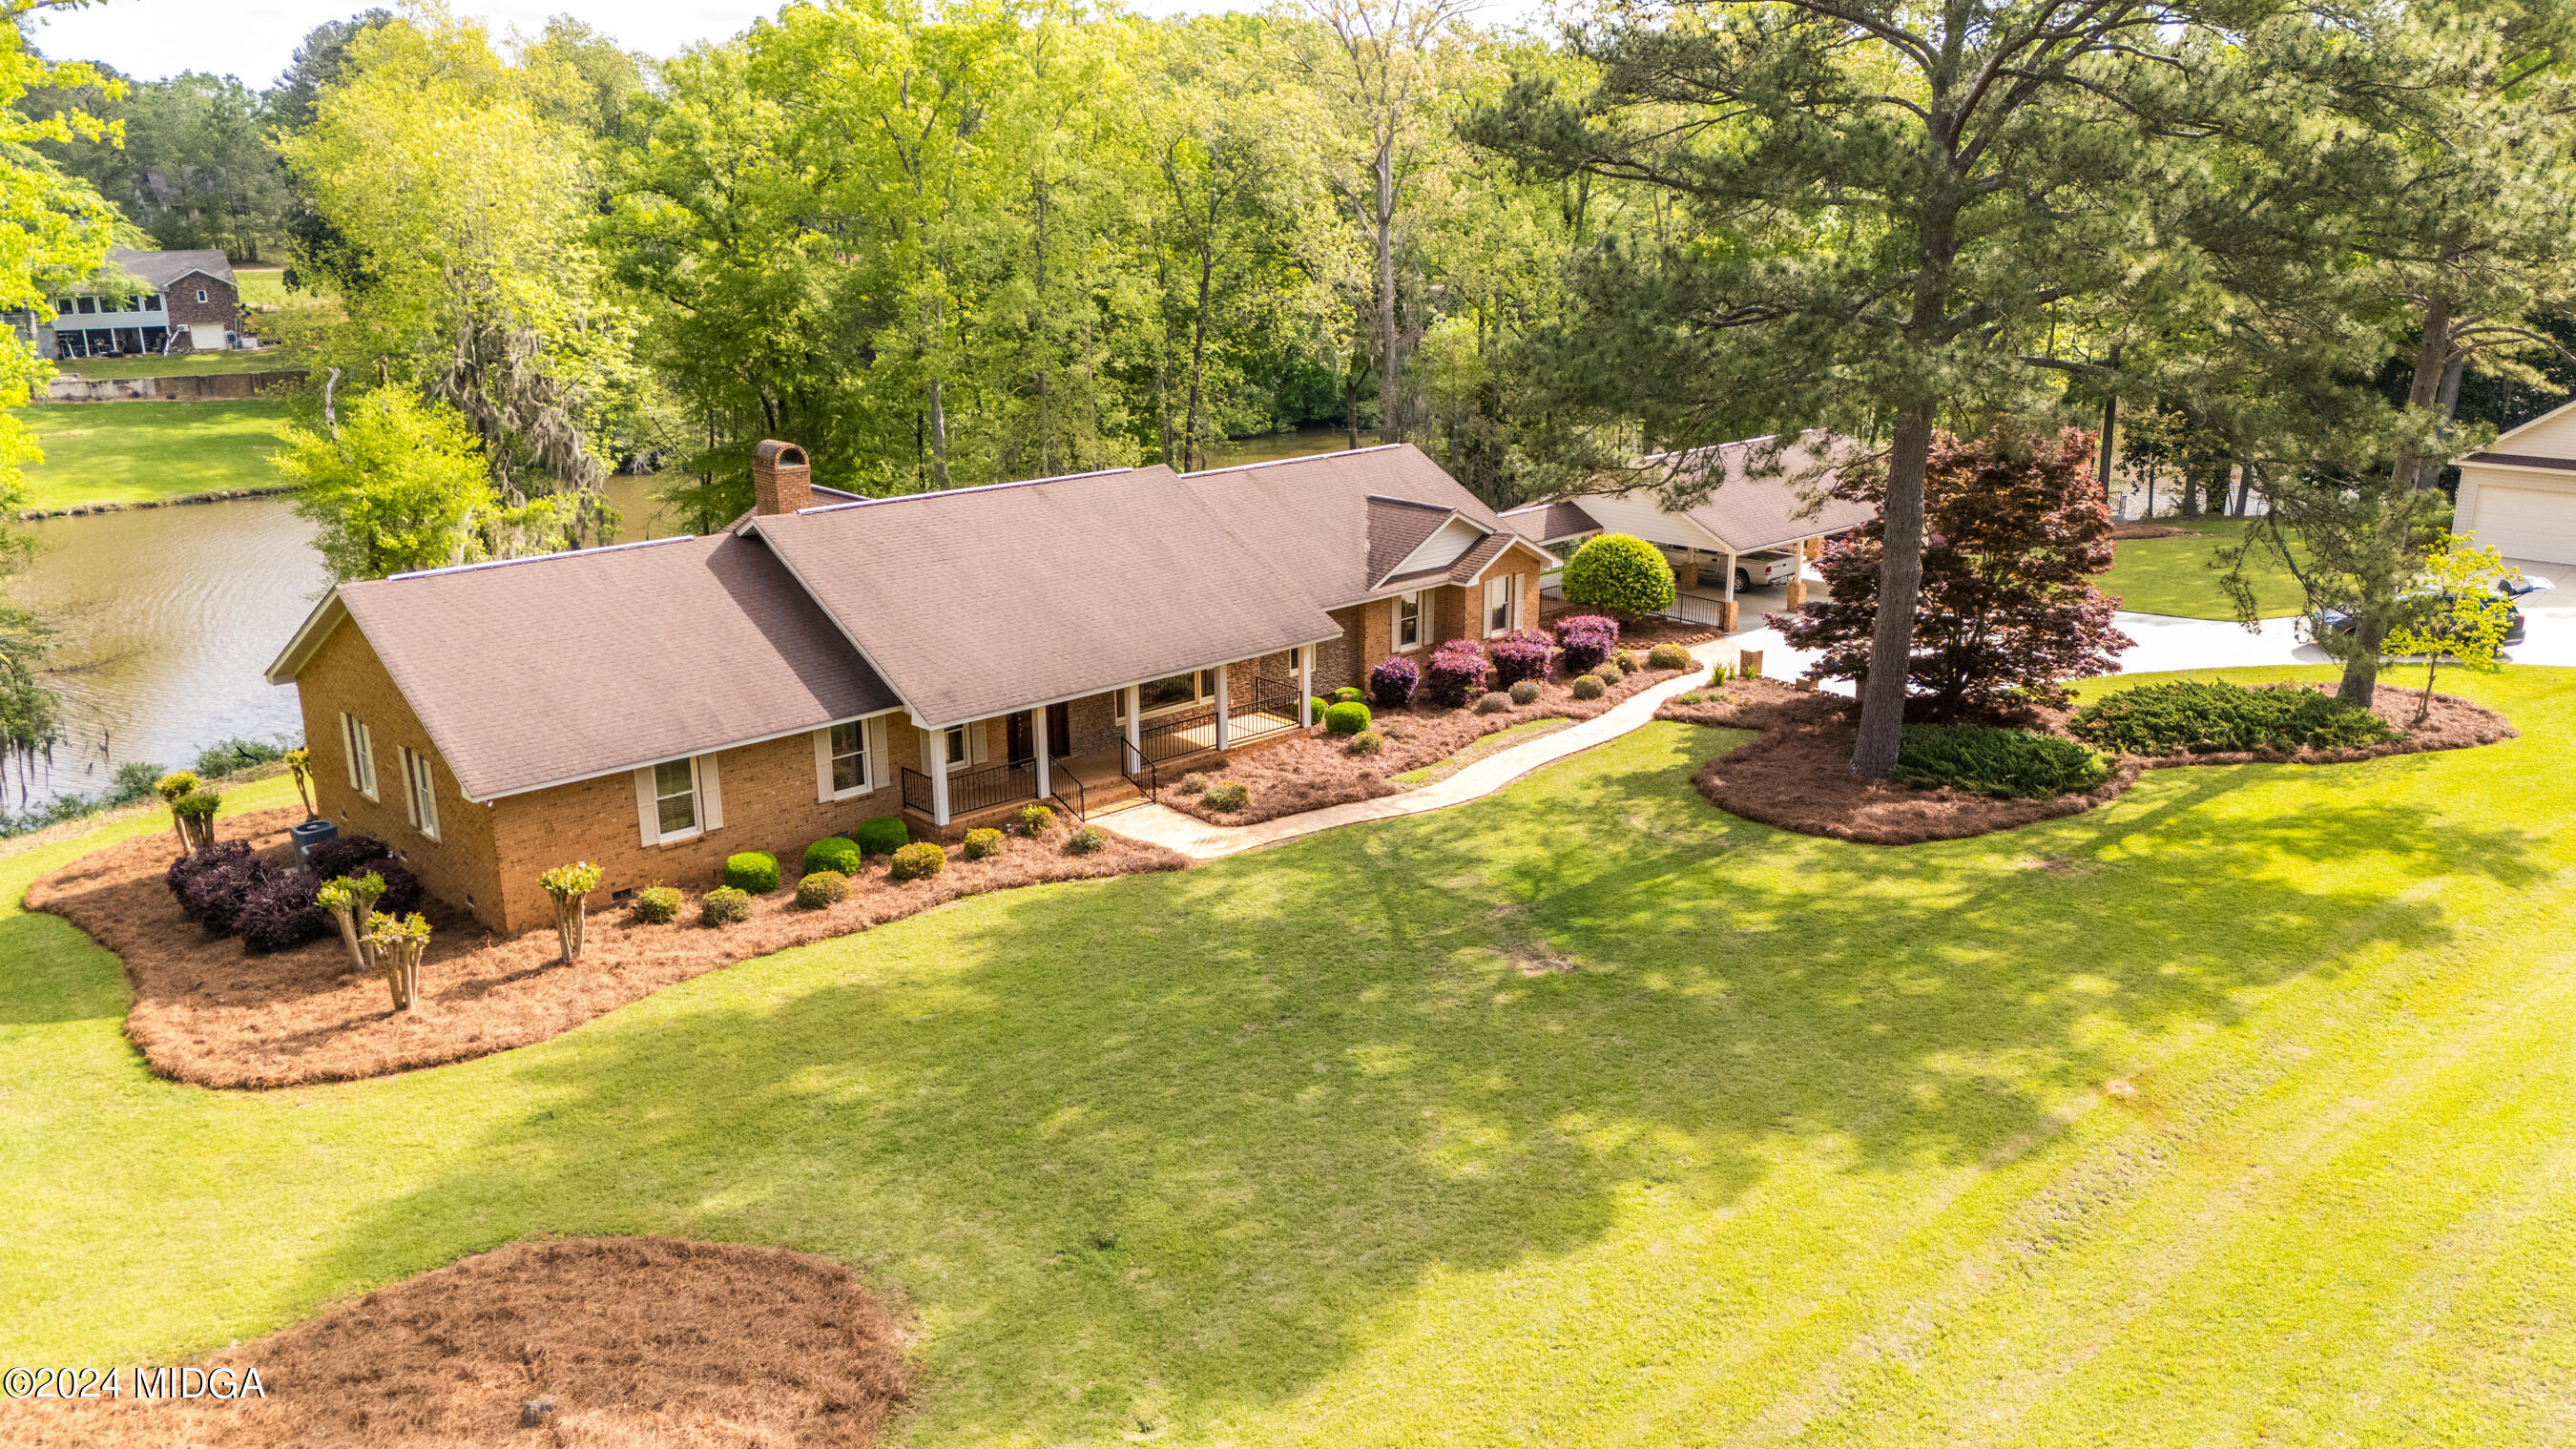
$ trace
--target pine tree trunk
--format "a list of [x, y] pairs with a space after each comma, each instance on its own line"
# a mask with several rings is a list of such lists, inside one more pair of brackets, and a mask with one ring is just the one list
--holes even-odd
[[1924, 487], [1936, 405], [1927, 399], [1899, 418], [1892, 438], [1882, 519], [1883, 541], [1879, 591], [1868, 671], [1863, 678], [1858, 736], [1850, 766], [1853, 773], [1870, 778], [1887, 778], [1896, 764], [1908, 690], [1913, 624], [1919, 603], [1924, 529]]

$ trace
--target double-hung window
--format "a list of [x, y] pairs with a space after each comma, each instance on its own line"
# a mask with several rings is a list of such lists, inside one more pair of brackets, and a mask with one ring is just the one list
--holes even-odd
[[434, 841], [440, 837], [435, 791], [434, 773], [429, 758], [407, 747], [400, 747], [399, 754], [404, 778], [407, 812], [410, 823], [424, 835]]
[[1485, 588], [1486, 635], [1490, 637], [1507, 633], [1518, 626], [1519, 604], [1518, 575], [1488, 579]]
[[370, 727], [349, 714], [341, 713], [348, 780], [351, 787], [370, 800], [380, 799], [372, 753], [372, 740]]
[[656, 835], [659, 840], [668, 840], [696, 833], [701, 829], [694, 758], [660, 762], [651, 769]]
[[208, 301], [208, 294], [207, 290], [201, 288], [196, 290], [195, 299], [198, 303], [204, 303]]
[[826, 740], [831, 791], [836, 796], [864, 791], [869, 779], [865, 725], [858, 720], [831, 726]]
[[971, 764], [971, 743], [966, 724], [947, 726], [945, 744], [947, 768], [952, 772], [966, 768]]
[[1422, 622], [1421, 595], [1417, 592], [1400, 594], [1395, 601], [1392, 649], [1399, 652], [1410, 651], [1420, 647], [1422, 640]]

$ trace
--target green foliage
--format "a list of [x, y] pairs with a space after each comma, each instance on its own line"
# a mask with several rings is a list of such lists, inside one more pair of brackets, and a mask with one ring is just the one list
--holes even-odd
[[1200, 772], [1188, 772], [1183, 775], [1174, 787], [1184, 794], [1196, 794], [1204, 792], [1210, 783], [1207, 775]]
[[1004, 836], [1001, 830], [988, 828], [968, 830], [964, 838], [962, 852], [964, 859], [975, 860], [988, 858], [1000, 854], [1004, 843]]
[[1208, 808], [1221, 813], [1233, 813], [1247, 809], [1249, 802], [1249, 789], [1243, 782], [1227, 780], [1211, 784], [1203, 798]]
[[632, 900], [632, 913], [638, 922], [648, 924], [668, 924], [677, 920], [683, 906], [683, 897], [676, 888], [665, 886], [651, 886], [638, 891]]
[[1364, 692], [1356, 686], [1345, 686], [1335, 691], [1333, 698], [1335, 703], [1354, 703], [1363, 702], [1365, 698]]
[[601, 868], [588, 862], [577, 862], [549, 869], [540, 876], [540, 886], [558, 903], [585, 897], [599, 886], [603, 874]]
[[1606, 692], [1606, 687], [1599, 676], [1587, 674], [1576, 678], [1569, 683], [1569, 693], [1577, 700], [1596, 700], [1602, 698]]
[[2184, 680], [2136, 685], [2108, 693], [2084, 705], [2069, 719], [2069, 732], [2106, 750], [2148, 756], [2220, 753], [2288, 754], [2304, 750], [2351, 748], [2389, 741], [2397, 736], [2378, 716], [2303, 685], [2285, 684], [2250, 688], [2229, 682]]
[[1677, 583], [1671, 567], [1652, 544], [1630, 534], [1602, 534], [1586, 541], [1567, 562], [1559, 589], [1569, 603], [1627, 618], [1659, 613], [1673, 606], [1677, 595]]
[[1694, 667], [1694, 661], [1687, 648], [1677, 643], [1657, 644], [1645, 657], [1646, 668], [1667, 671], [1685, 670]]
[[198, 823], [209, 821], [217, 814], [222, 796], [212, 791], [196, 790], [171, 801], [171, 809], [174, 816], [183, 821]]
[[[865, 856], [889, 855], [902, 848], [910, 839], [908, 826], [901, 816], [879, 816], [863, 820], [851, 836]], [[1023, 816], [1025, 820], [1026, 809], [1044, 809], [1040, 807], [1024, 807]]]
[[161, 766], [143, 761], [127, 761], [116, 768], [110, 787], [99, 802], [104, 806], [113, 807], [136, 802], [153, 796], [156, 792], [156, 782], [162, 777]]
[[480, 443], [450, 405], [424, 402], [398, 388], [379, 388], [352, 402], [342, 400], [338, 436], [286, 424], [277, 431], [286, 448], [272, 459], [279, 471], [298, 484], [297, 513], [318, 525], [316, 543], [333, 578], [346, 582], [479, 560], [486, 552], [468, 522], [496, 507]]
[[900, 881], [924, 879], [943, 873], [946, 863], [946, 853], [937, 843], [924, 841], [906, 845], [893, 853], [889, 869], [889, 879]]
[[826, 869], [807, 873], [799, 880], [794, 897], [795, 904], [799, 909], [812, 910], [821, 909], [846, 899], [850, 889], [848, 876], [844, 872]]
[[803, 854], [803, 871], [808, 874], [820, 871], [831, 871], [846, 875], [855, 874], [862, 866], [864, 853], [854, 840], [843, 836], [830, 836], [810, 843]]
[[182, 770], [163, 775], [154, 783], [153, 790], [166, 802], [173, 802], [198, 790], [201, 779], [195, 771]]
[[[1476, 712], [1488, 714], [1508, 712], [1513, 706], [1513, 700], [1509, 694], [1499, 691], [1489, 691], [1477, 699]], [[1516, 683], [1527, 684], [1532, 681], [1523, 680]]]
[[2425, 665], [2425, 682], [2414, 721], [2419, 724], [2429, 717], [2438, 669], [2447, 660], [2473, 672], [2491, 673], [2500, 668], [2499, 656], [2511, 626], [2512, 607], [2495, 587], [2509, 572], [2497, 549], [2474, 547], [2467, 538], [2444, 533], [2418, 581], [2417, 607], [2400, 620], [2383, 645], [2385, 655], [2419, 657]]
[[1349, 753], [1360, 756], [1376, 756], [1383, 752], [1384, 742], [1382, 735], [1373, 730], [1364, 730], [1350, 738], [1347, 748]]
[[1996, 798], [2049, 798], [2098, 785], [2110, 775], [2109, 758], [2070, 741], [2026, 730], [2000, 729], [1981, 725], [1910, 722], [1905, 725], [1894, 778], [1926, 787], [1953, 787]]
[[1524, 679], [1513, 683], [1508, 692], [1508, 698], [1514, 706], [1525, 706], [1537, 702], [1543, 689], [1537, 680]]
[[710, 891], [702, 898], [700, 920], [702, 925], [719, 928], [737, 924], [749, 918], [753, 904], [751, 894], [739, 888], [724, 886]]
[[1033, 838], [1042, 836], [1053, 828], [1055, 821], [1054, 811], [1048, 805], [1032, 804], [1022, 807], [1017, 816], [1016, 825], [1021, 834]]
[[1369, 728], [1372, 716], [1367, 706], [1357, 700], [1348, 700], [1333, 704], [1323, 716], [1327, 732], [1338, 735], [1354, 735]]
[[728, 856], [722, 869], [721, 878], [723, 885], [756, 895], [769, 893], [777, 889], [782, 878], [776, 857], [763, 852], [739, 852]]
[[283, 760], [287, 749], [278, 743], [232, 738], [209, 746], [201, 752], [196, 763], [197, 774], [207, 778], [219, 778]]
[[1096, 853], [1106, 847], [1108, 837], [1096, 827], [1086, 825], [1076, 830], [1069, 835], [1064, 848], [1067, 854], [1080, 856]]

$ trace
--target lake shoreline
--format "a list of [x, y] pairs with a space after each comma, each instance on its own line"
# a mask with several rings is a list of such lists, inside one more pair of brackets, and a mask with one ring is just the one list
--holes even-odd
[[155, 499], [131, 500], [108, 500], [54, 509], [29, 509], [15, 515], [20, 522], [37, 522], [51, 519], [279, 496], [297, 491], [294, 485], [275, 485], [240, 489], [214, 490]]

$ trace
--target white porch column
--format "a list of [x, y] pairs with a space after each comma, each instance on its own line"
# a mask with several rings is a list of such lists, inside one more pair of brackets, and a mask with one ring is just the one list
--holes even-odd
[[[1141, 760], [1140, 724], [1141, 696], [1140, 685], [1129, 685], [1123, 691], [1124, 715], [1124, 739], [1132, 754], [1130, 759]], [[1122, 774], [1129, 766], [1129, 760], [1122, 759], [1121, 766]]]
[[1736, 598], [1736, 583], [1738, 564], [1738, 555], [1730, 551], [1726, 556], [1726, 571], [1723, 600], [1732, 603]]
[[1051, 795], [1050, 754], [1050, 741], [1048, 736], [1047, 707], [1040, 706], [1032, 709], [1032, 736], [1035, 748], [1035, 788], [1038, 799], [1042, 801]]
[[1228, 747], [1230, 736], [1229, 681], [1229, 665], [1219, 664], [1215, 669], [1215, 748], [1221, 751]]
[[934, 825], [945, 828], [950, 822], [949, 769], [946, 728], [934, 727], [928, 732], [930, 737], [930, 773], [932, 784]]
[[1311, 727], [1313, 723], [1312, 661], [1315, 645], [1307, 645], [1300, 648], [1298, 653], [1299, 719], [1301, 727]]

